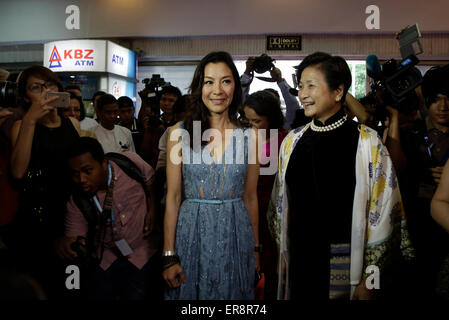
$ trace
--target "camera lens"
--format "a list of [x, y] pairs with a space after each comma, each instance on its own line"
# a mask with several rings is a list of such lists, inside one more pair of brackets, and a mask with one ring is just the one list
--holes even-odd
[[17, 96], [18, 90], [17, 83], [13, 82], [6, 81], [4, 82], [0, 82], [0, 106], [3, 107], [16, 107], [17, 105]]

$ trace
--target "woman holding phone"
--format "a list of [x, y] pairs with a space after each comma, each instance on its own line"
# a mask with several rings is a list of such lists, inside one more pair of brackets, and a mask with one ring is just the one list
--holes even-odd
[[23, 119], [16, 122], [11, 131], [11, 140], [13, 149], [11, 159], [11, 174], [19, 182], [20, 192], [20, 205], [19, 212], [13, 222], [10, 245], [18, 254], [20, 265], [26, 266], [32, 274], [43, 286], [50, 297], [55, 291], [54, 283], [56, 278], [52, 267], [55, 256], [53, 250], [55, 239], [62, 235], [65, 215], [65, 208], [70, 190], [69, 177], [65, 169], [67, 147], [79, 137], [80, 131], [79, 122], [73, 118], [64, 118], [59, 116], [56, 108], [51, 106], [59, 97], [46, 98], [49, 92], [62, 92], [62, 84], [54, 72], [42, 66], [33, 66], [23, 71], [19, 78], [18, 83], [19, 96], [25, 113]]

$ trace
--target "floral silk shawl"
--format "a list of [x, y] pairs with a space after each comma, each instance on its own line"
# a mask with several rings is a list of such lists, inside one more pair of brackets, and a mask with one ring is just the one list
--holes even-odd
[[[412, 258], [414, 254], [406, 228], [405, 217], [399, 188], [393, 165], [386, 148], [375, 131], [364, 125], [359, 125], [360, 134], [357, 148], [356, 163], [356, 183], [353, 206], [352, 221], [351, 252], [350, 277], [351, 287], [351, 298], [353, 290], [366, 275], [364, 268], [374, 264], [382, 272], [385, 262], [391, 261], [391, 253], [399, 249], [405, 258]], [[297, 143], [311, 124], [290, 132], [281, 144], [278, 169], [267, 214], [271, 233], [280, 246], [278, 299], [289, 299], [289, 272], [288, 268], [289, 252], [287, 235], [288, 221], [288, 192], [285, 177], [290, 157]], [[286, 281], [286, 286], [282, 285], [282, 279]]]

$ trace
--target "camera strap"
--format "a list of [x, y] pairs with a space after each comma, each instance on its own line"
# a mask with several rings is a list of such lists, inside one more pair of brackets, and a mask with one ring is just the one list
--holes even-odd
[[[123, 256], [128, 256], [133, 252], [131, 248], [127, 242], [123, 239], [118, 239], [117, 227], [112, 207], [113, 201], [114, 177], [114, 170], [109, 161], [108, 164], [108, 188], [103, 204], [102, 208], [96, 195], [93, 196], [93, 200], [98, 210], [99, 214], [103, 216], [103, 219], [108, 219], [111, 223], [112, 228], [113, 232], [113, 237], [115, 245], [119, 249]], [[103, 238], [101, 242], [103, 248], [104, 244], [104, 239], [106, 231], [106, 228], [103, 228]]]
[[117, 233], [117, 230], [114, 216], [112, 207], [113, 199], [113, 190], [114, 186], [113, 173], [113, 168], [108, 161], [108, 189], [103, 203], [103, 207], [101, 206], [97, 196], [95, 195], [93, 196], [93, 200], [95, 204], [100, 215], [104, 215], [103, 218], [110, 220], [113, 229], [114, 235]]

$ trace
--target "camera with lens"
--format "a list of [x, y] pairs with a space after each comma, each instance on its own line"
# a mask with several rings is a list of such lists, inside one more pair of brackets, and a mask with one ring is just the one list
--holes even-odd
[[161, 89], [163, 87], [170, 84], [170, 83], [165, 82], [164, 78], [162, 78], [161, 79], [160, 74], [153, 74], [151, 78], [146, 78], [142, 80], [143, 81], [141, 82], [145, 84], [145, 88], [151, 92], [159, 92]]
[[262, 54], [261, 56], [255, 58], [253, 65], [254, 71], [259, 74], [264, 73], [271, 70], [274, 66], [274, 63], [272, 63], [276, 60], [272, 58], [266, 54]]
[[18, 103], [18, 88], [17, 83], [8, 81], [2, 81], [4, 82], [0, 82], [0, 106], [3, 107], [8, 107], [12, 108], [17, 107]]
[[422, 77], [421, 73], [416, 67], [419, 61], [417, 55], [423, 52], [421, 43], [419, 39], [421, 36], [417, 23], [414, 26], [406, 28], [398, 33], [397, 38], [399, 42], [402, 59], [400, 62], [394, 59], [387, 60], [381, 67], [375, 55], [368, 56], [367, 61], [367, 73], [372, 79], [370, 85], [372, 93], [379, 96], [381, 101], [375, 104], [377, 119], [381, 121], [385, 119], [387, 113], [384, 107], [388, 105], [398, 110], [399, 112], [408, 113], [415, 110], [418, 106], [417, 97], [414, 89], [422, 83]]
[[155, 127], [159, 126], [162, 122], [160, 116], [160, 108], [159, 103], [160, 97], [160, 93], [163, 87], [170, 85], [170, 82], [166, 82], [163, 77], [161, 78], [160, 74], [153, 74], [151, 78], [146, 78], [141, 81], [145, 84], [145, 89], [147, 90], [146, 105], [150, 107], [152, 111], [152, 115], [148, 115], [148, 122], [151, 127]]
[[95, 265], [99, 263], [96, 253], [97, 252], [90, 252], [90, 251], [85, 243], [87, 241], [85, 237], [79, 236], [78, 236], [76, 241], [71, 244], [71, 249], [76, 252], [77, 256], [74, 261], [74, 263], [80, 266], [85, 267], [92, 267]]

